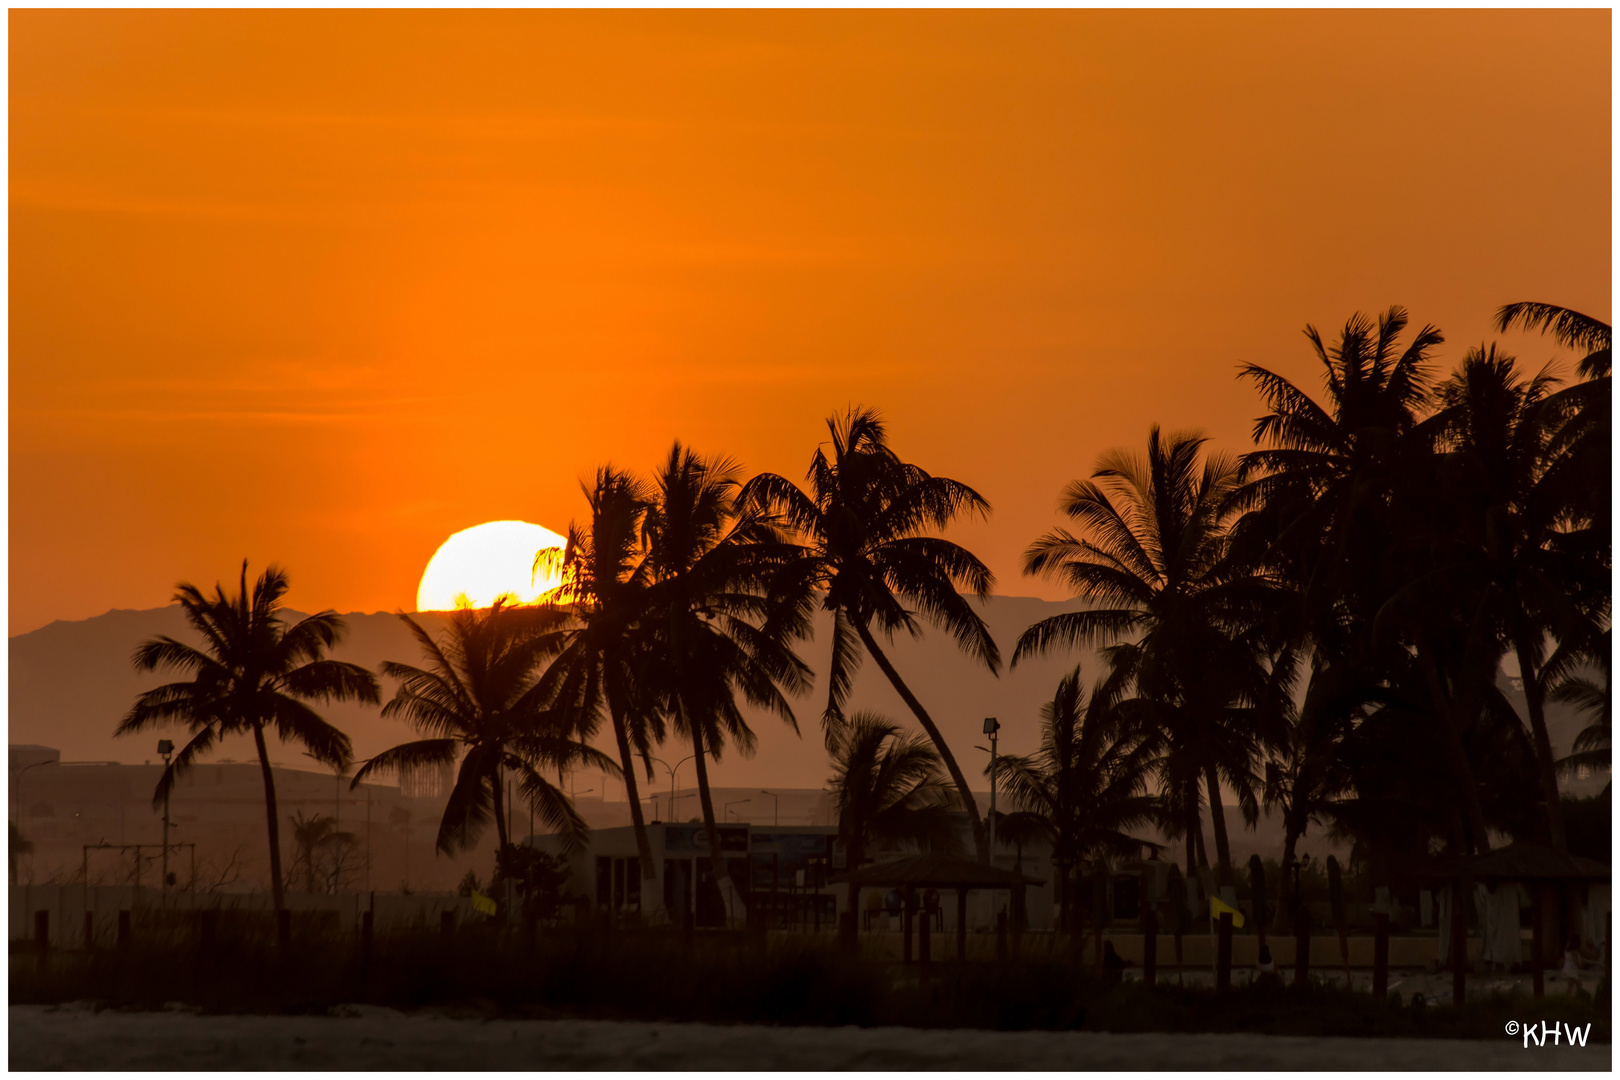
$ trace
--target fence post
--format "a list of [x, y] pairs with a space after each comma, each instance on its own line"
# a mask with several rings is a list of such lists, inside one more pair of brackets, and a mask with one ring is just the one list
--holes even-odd
[[925, 975], [928, 970], [931, 959], [931, 924], [933, 920], [933, 913], [924, 908], [921, 914], [919, 925], [919, 962]]
[[1294, 984], [1296, 988], [1302, 989], [1308, 986], [1309, 976], [1311, 938], [1310, 933], [1310, 912], [1302, 903], [1299, 907], [1295, 928], [1295, 963]]
[[1231, 985], [1232, 939], [1233, 922], [1231, 911], [1222, 911], [1217, 926], [1217, 950], [1216, 989], [1220, 991], [1229, 990]]
[[1453, 893], [1450, 930], [1453, 967], [1453, 1004], [1460, 1007], [1464, 1004], [1466, 995], [1467, 941], [1466, 911], [1472, 900], [1472, 883], [1465, 878], [1460, 878]]
[[1532, 979], [1533, 999], [1538, 1001], [1544, 999], [1543, 926], [1543, 912], [1539, 903], [1532, 911], [1532, 935], [1530, 960], [1532, 971]]
[[286, 908], [276, 912], [276, 931], [278, 948], [284, 952], [290, 950], [291, 940], [291, 911]]
[[1150, 988], [1156, 984], [1156, 949], [1157, 925], [1156, 911], [1149, 905], [1143, 909], [1143, 983]]
[[48, 910], [36, 910], [34, 918], [34, 933], [38, 958], [41, 965], [46, 962], [50, 948], [49, 935], [49, 922], [50, 916]]
[[1390, 919], [1386, 912], [1375, 912], [1374, 917], [1374, 937], [1373, 980], [1372, 991], [1375, 997], [1381, 1000], [1387, 997], [1388, 989], [1388, 971]]
[[361, 913], [361, 960], [362, 968], [369, 967], [372, 955], [374, 934], [374, 911], [366, 910]]
[[87, 910], [84, 914], [84, 947], [87, 952], [94, 950], [94, 913]]
[[117, 927], [116, 946], [119, 951], [127, 951], [131, 948], [132, 942], [131, 911], [127, 909], [119, 909], [117, 917]]
[[996, 957], [998, 961], [1006, 961], [1008, 953], [1008, 918], [1006, 912], [998, 912], [996, 918]]

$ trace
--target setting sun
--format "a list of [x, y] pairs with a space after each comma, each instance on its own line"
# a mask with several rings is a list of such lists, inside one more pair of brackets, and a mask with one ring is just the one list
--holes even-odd
[[418, 611], [451, 610], [464, 604], [477, 608], [490, 606], [499, 596], [507, 595], [522, 603], [530, 603], [560, 582], [555, 575], [537, 578], [532, 572], [536, 554], [544, 548], [565, 546], [566, 539], [545, 527], [521, 521], [492, 521], [452, 534], [436, 551], [424, 571], [418, 588], [416, 606]]

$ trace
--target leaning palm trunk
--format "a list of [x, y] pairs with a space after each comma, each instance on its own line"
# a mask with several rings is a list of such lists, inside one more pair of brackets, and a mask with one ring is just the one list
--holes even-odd
[[627, 729], [620, 711], [610, 704], [609, 710], [625, 782], [642, 879], [644, 883], [656, 879], [656, 869], [644, 816], [641, 809], [634, 762], [629, 742]]
[[1546, 724], [1542, 680], [1537, 676], [1533, 655], [1528, 643], [1522, 634], [1517, 636], [1516, 651], [1534, 740], [1538, 778], [1547, 807], [1548, 828], [1551, 845], [1559, 854], [1567, 853], [1567, 840], [1556, 776], [1556, 767]]
[[1225, 821], [1218, 777], [1214, 765], [1206, 765], [1204, 771], [1209, 800], [1211, 820], [1214, 833], [1217, 856], [1217, 867], [1219, 883], [1224, 886], [1233, 884], [1231, 870], [1231, 860], [1228, 834]]
[[879, 646], [864, 620], [854, 619], [855, 626], [864, 646], [921, 724], [931, 740], [955, 785], [971, 826], [978, 858], [981, 863], [990, 863], [991, 856], [982, 821], [978, 815], [976, 803], [963, 774], [941, 733], [920, 702], [906, 685]]
[[[692, 723], [694, 757], [699, 794], [707, 840], [710, 847], [711, 877], [723, 900], [728, 891], [733, 893], [737, 892], [730, 879], [723, 855], [717, 825], [714, 814], [705, 761], [705, 749], [701, 729]], [[738, 902], [744, 907], [744, 917], [747, 917], [747, 906], [738, 894]]]
[[253, 731], [265, 792], [268, 829], [270, 868], [274, 911], [279, 914], [285, 907], [284, 888], [279, 840], [278, 809], [272, 770], [261, 724], [255, 721]]

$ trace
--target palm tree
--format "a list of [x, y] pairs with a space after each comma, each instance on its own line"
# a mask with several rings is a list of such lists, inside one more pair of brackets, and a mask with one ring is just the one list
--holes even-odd
[[1129, 832], [1154, 821], [1157, 801], [1146, 791], [1146, 779], [1154, 760], [1154, 748], [1146, 732], [1126, 727], [1111, 703], [1112, 693], [1107, 684], [1095, 686], [1087, 695], [1078, 666], [1059, 683], [1052, 699], [1041, 708], [1041, 746], [1033, 755], [1002, 755], [997, 765], [1000, 781], [1012, 805], [1022, 808], [1022, 813], [1008, 815], [1008, 821], [1026, 821], [1050, 842], [1066, 921], [1079, 909], [1069, 901], [1073, 870], [1087, 859], [1129, 858], [1147, 844]]
[[643, 882], [654, 880], [657, 872], [639, 799], [633, 756], [639, 755], [648, 766], [652, 745], [664, 739], [664, 726], [656, 710], [648, 707], [639, 689], [639, 665], [647, 645], [648, 593], [651, 572], [644, 526], [651, 496], [643, 484], [629, 473], [604, 465], [585, 492], [591, 513], [587, 524], [570, 523], [566, 550], [541, 552], [536, 565], [558, 563], [564, 581], [546, 600], [568, 612], [572, 619], [562, 628], [559, 652], [541, 678], [542, 690], [557, 708], [576, 715], [570, 725], [587, 737], [599, 727], [604, 712], [612, 728], [632, 816]]
[[1588, 352], [1578, 366], [1580, 377], [1588, 379], [1606, 378], [1611, 374], [1611, 325], [1563, 306], [1536, 302], [1517, 302], [1499, 308], [1496, 319], [1496, 328], [1503, 333], [1518, 326], [1526, 331], [1539, 329], [1549, 333], [1564, 347]]
[[1519, 663], [1535, 752], [1536, 773], [1547, 808], [1548, 831], [1554, 849], [1567, 850], [1556, 776], [1557, 769], [1546, 724], [1544, 667], [1548, 632], [1563, 641], [1592, 640], [1598, 633], [1569, 598], [1582, 592], [1581, 578], [1607, 577], [1606, 566], [1592, 565], [1560, 548], [1570, 515], [1546, 451], [1556, 437], [1560, 418], [1551, 401], [1556, 380], [1546, 371], [1521, 379], [1512, 357], [1497, 354], [1494, 345], [1489, 350], [1473, 349], [1441, 391], [1463, 499], [1463, 522], [1446, 522], [1446, 531], [1461, 540], [1463, 549], [1442, 573], [1461, 574], [1486, 591], [1501, 623], [1503, 640]]
[[340, 641], [346, 625], [333, 611], [324, 611], [289, 626], [278, 614], [288, 587], [287, 573], [272, 564], [260, 575], [249, 593], [245, 559], [236, 596], [228, 596], [220, 584], [211, 598], [189, 583], [181, 583], [175, 596], [190, 626], [205, 640], [201, 650], [163, 635], [145, 642], [134, 652], [133, 663], [138, 672], [170, 667], [191, 674], [191, 681], [170, 683], [141, 694], [114, 734], [121, 736], [171, 722], [187, 725], [193, 734], [162, 774], [152, 801], [160, 806], [176, 779], [227, 735], [251, 734], [258, 754], [265, 795], [273, 904], [278, 913], [285, 910], [275, 786], [264, 733], [271, 728], [282, 741], [302, 744], [317, 761], [337, 769], [346, 768], [352, 756], [349, 738], [314, 712], [307, 703], [352, 700], [375, 704], [379, 699], [378, 683], [372, 674], [358, 665], [328, 659], [325, 653]]
[[646, 641], [640, 668], [646, 693], [679, 734], [691, 742], [714, 882], [722, 896], [734, 891], [722, 854], [708, 782], [707, 758], [718, 759], [727, 739], [745, 755], [752, 752], [755, 739], [738, 706], [737, 694], [775, 714], [798, 731], [793, 711], [782, 691], [800, 693], [809, 687], [809, 670], [788, 645], [804, 631], [807, 618], [802, 599], [791, 602], [766, 596], [768, 584], [798, 551], [784, 540], [774, 518], [757, 504], [739, 501], [738, 467], [728, 459], [706, 459], [676, 443], [654, 478], [655, 493], [645, 521], [651, 582], [647, 592]]
[[840, 726], [832, 759], [834, 771], [829, 783], [838, 817], [839, 839], [844, 844], [851, 871], [862, 866], [873, 844], [914, 844], [920, 847], [949, 850], [955, 846], [957, 809], [953, 790], [941, 771], [939, 757], [924, 737], [903, 734], [898, 726], [877, 715], [859, 711]]
[[1084, 527], [1081, 536], [1060, 528], [1039, 538], [1025, 553], [1025, 573], [1059, 578], [1097, 606], [1046, 618], [1025, 630], [1016, 646], [1013, 663], [1056, 647], [1113, 642], [1106, 655], [1114, 677], [1133, 688], [1142, 721], [1160, 730], [1164, 752], [1160, 769], [1171, 795], [1187, 814], [1190, 834], [1198, 833], [1196, 784], [1205, 783], [1223, 880], [1231, 876], [1230, 852], [1221, 805], [1221, 779], [1234, 787], [1249, 812], [1258, 778], [1254, 773], [1258, 731], [1247, 727], [1273, 696], [1260, 629], [1281, 593], [1275, 584], [1228, 558], [1226, 527], [1230, 499], [1237, 486], [1237, 465], [1224, 455], [1202, 453], [1205, 437], [1191, 432], [1162, 437], [1157, 424], [1151, 428], [1145, 460], [1117, 450], [1102, 456], [1092, 478], [1067, 487], [1060, 508]]
[[[315, 893], [316, 859], [318, 849], [345, 846], [352, 843], [355, 838], [353, 833], [337, 830], [335, 817], [317, 814], [307, 818], [300, 811], [288, 819], [293, 826], [294, 839], [304, 871], [305, 881], [305, 893]], [[334, 881], [334, 892], [338, 883]], [[294, 873], [298, 869], [295, 862]]]
[[523, 801], [572, 848], [582, 840], [587, 828], [565, 793], [542, 776], [541, 768], [567, 769], [581, 764], [613, 772], [614, 762], [579, 739], [564, 718], [549, 710], [536, 670], [556, 645], [560, 613], [544, 607], [512, 608], [500, 599], [488, 609], [461, 608], [451, 614], [438, 640], [408, 614], [399, 613], [429, 664], [424, 668], [386, 661], [382, 672], [399, 683], [395, 695], [382, 709], [383, 717], [401, 717], [428, 737], [384, 750], [356, 771], [351, 789], [374, 772], [450, 767], [460, 755], [460, 767], [441, 819], [435, 847], [448, 855], [473, 846], [493, 816], [499, 852], [509, 845], [503, 774], [516, 773]]
[[967, 780], [933, 719], [879, 645], [873, 626], [890, 642], [898, 630], [920, 637], [920, 616], [954, 635], [959, 647], [997, 673], [1001, 655], [982, 618], [957, 588], [965, 588], [981, 601], [988, 599], [994, 580], [990, 570], [966, 549], [927, 532], [943, 529], [962, 514], [988, 515], [989, 505], [973, 488], [902, 461], [888, 443], [884, 423], [873, 409], [855, 408], [828, 420], [832, 456], [818, 448], [808, 469], [809, 496], [780, 475], [764, 473], [750, 481], [746, 496], [778, 509], [808, 545], [779, 588], [821, 590], [823, 608], [834, 615], [824, 732], [829, 749], [837, 745], [846, 700], [864, 649], [873, 659], [929, 736], [969, 813], [979, 860], [989, 862], [987, 840]]
[[[1359, 313], [1347, 320], [1336, 344], [1328, 346], [1313, 325], [1305, 330], [1322, 371], [1325, 394], [1322, 404], [1275, 372], [1250, 363], [1239, 374], [1255, 383], [1271, 412], [1257, 420], [1253, 436], [1258, 448], [1241, 459], [1242, 486], [1233, 494], [1232, 505], [1246, 512], [1234, 525], [1234, 545], [1246, 559], [1277, 574], [1298, 596], [1289, 615], [1294, 647], [1309, 658], [1308, 686], [1292, 734], [1288, 764], [1275, 773], [1271, 790], [1285, 809], [1285, 861], [1290, 861], [1308, 823], [1341, 793], [1344, 779], [1338, 747], [1404, 660], [1374, 648], [1373, 625], [1378, 612], [1403, 584], [1397, 563], [1387, 557], [1392, 539], [1410, 530], [1394, 507], [1398, 488], [1414, 493], [1408, 502], [1422, 502], [1438, 432], [1424, 417], [1433, 400], [1431, 352], [1445, 340], [1437, 329], [1425, 325], [1402, 347], [1407, 311], [1391, 306], [1375, 323]], [[1437, 698], [1435, 721], [1445, 732], [1444, 754], [1472, 829], [1483, 840], [1484, 813], [1451, 707]]]

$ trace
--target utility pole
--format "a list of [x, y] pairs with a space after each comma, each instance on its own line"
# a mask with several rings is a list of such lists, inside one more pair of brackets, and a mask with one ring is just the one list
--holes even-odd
[[760, 793], [767, 795], [773, 798], [773, 826], [779, 826], [779, 797], [774, 793], [762, 789]]
[[[161, 895], [166, 898], [169, 885], [168, 863], [170, 816], [170, 793], [172, 789], [172, 775], [170, 784], [165, 787], [164, 803], [161, 872]], [[158, 743], [158, 752], [163, 759], [166, 773], [169, 769], [174, 746], [171, 740], [164, 739]]]

